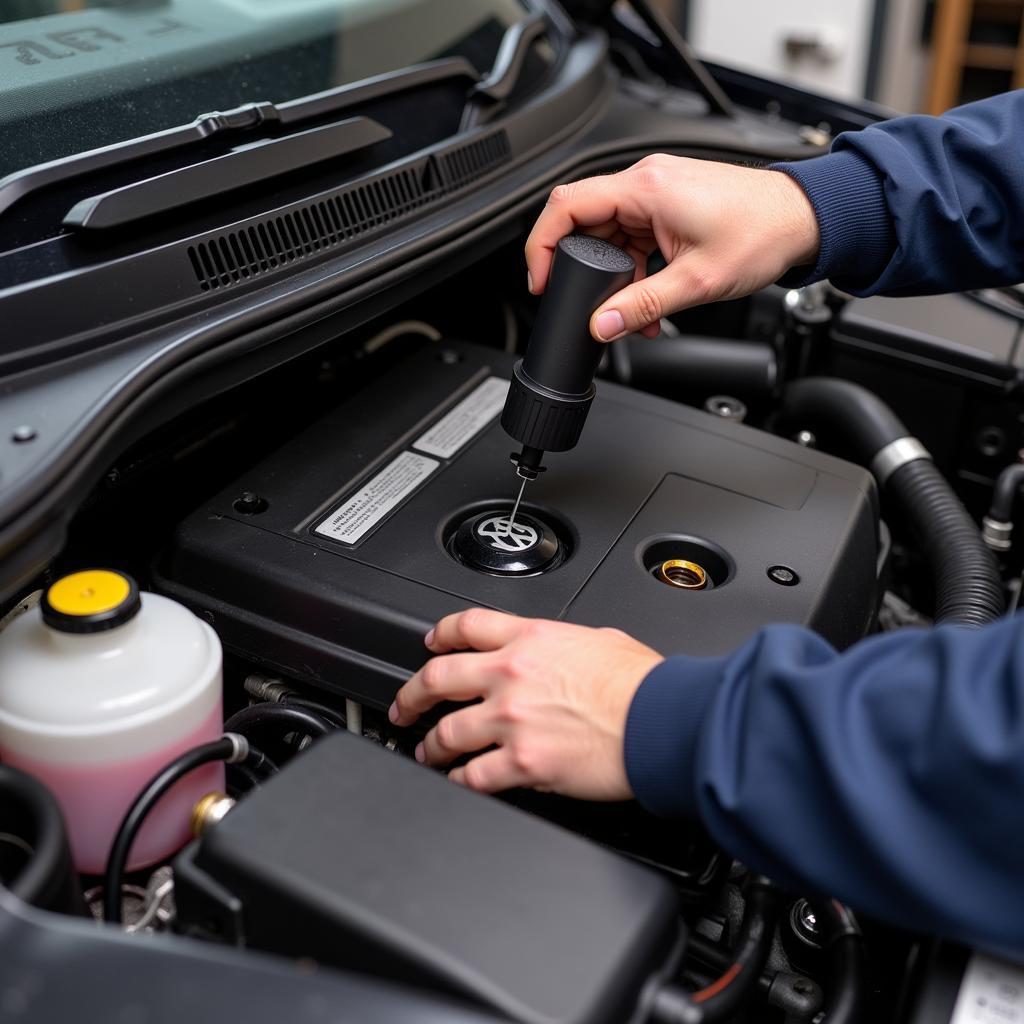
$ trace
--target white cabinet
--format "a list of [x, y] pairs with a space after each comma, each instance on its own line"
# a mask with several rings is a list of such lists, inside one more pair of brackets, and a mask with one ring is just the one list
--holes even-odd
[[876, 0], [691, 0], [688, 38], [702, 57], [771, 77], [782, 78], [815, 90], [850, 98], [863, 96], [868, 67]]

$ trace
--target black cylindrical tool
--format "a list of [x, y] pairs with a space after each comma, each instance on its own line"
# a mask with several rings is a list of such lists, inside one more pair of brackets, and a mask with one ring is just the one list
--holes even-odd
[[576, 234], [562, 238], [555, 249], [550, 275], [524, 359], [517, 363], [501, 420], [503, 428], [524, 447], [520, 454], [513, 457], [519, 476], [531, 480], [539, 474], [544, 451], [567, 451], [577, 444], [596, 391], [593, 378], [605, 347], [590, 336], [589, 317], [599, 305], [634, 279], [635, 262], [624, 250], [602, 239]]

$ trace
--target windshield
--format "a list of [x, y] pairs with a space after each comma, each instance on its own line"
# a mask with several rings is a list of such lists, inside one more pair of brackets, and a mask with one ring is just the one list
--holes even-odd
[[491, 68], [505, 29], [525, 16], [521, 0], [105, 0], [2, 0], [0, 14], [0, 176], [31, 165], [190, 122], [200, 114], [256, 101], [282, 102], [438, 57], [464, 56], [483, 74]]

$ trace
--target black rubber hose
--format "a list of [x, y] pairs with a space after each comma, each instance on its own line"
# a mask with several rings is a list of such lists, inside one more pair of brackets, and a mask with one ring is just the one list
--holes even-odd
[[[905, 513], [923, 550], [931, 571], [935, 593], [935, 622], [980, 625], [998, 618], [1006, 608], [999, 568], [977, 526], [944, 477], [927, 457], [906, 462], [880, 481], [880, 485]], [[783, 411], [792, 421], [812, 425], [823, 424], [843, 435], [861, 461], [870, 468], [877, 454], [894, 441], [910, 437], [909, 431], [888, 406], [867, 389], [847, 381], [821, 377], [804, 378], [789, 385], [783, 399]]]
[[745, 892], [745, 906], [739, 937], [731, 966], [711, 985], [693, 994], [691, 998], [702, 1010], [702, 1019], [710, 1024], [732, 1018], [755, 991], [772, 946], [774, 932], [782, 901], [781, 893], [766, 880], [758, 878], [749, 883]]
[[347, 728], [346, 716], [336, 709], [314, 700], [298, 695], [288, 694], [277, 703], [302, 707], [321, 717], [338, 728]]
[[77, 877], [73, 869], [64, 818], [56, 799], [41, 782], [11, 766], [0, 765], [0, 827], [5, 855], [0, 855], [0, 883], [24, 902], [47, 910], [84, 915], [85, 909]]
[[905, 464], [891, 474], [886, 490], [900, 503], [921, 545], [927, 562], [931, 568], [935, 592], [935, 622], [981, 625], [999, 618], [1005, 610], [1005, 599], [997, 563], [965, 509], [937, 468], [928, 460], [920, 459]]
[[826, 946], [829, 956], [829, 974], [823, 1024], [857, 1024], [864, 1019], [868, 996], [866, 961], [863, 938], [853, 914], [843, 905], [833, 900], [814, 901], [814, 910], [826, 936]]
[[823, 424], [831, 428], [851, 445], [855, 457], [865, 466], [869, 466], [877, 453], [895, 440], [910, 436], [910, 432], [887, 404], [867, 389], [848, 381], [825, 377], [808, 377], [789, 383], [783, 395], [783, 410], [787, 418], [802, 426]]
[[656, 344], [631, 338], [617, 343], [609, 352], [611, 374], [621, 383], [673, 398], [682, 393], [699, 392], [704, 395], [724, 393], [748, 399], [768, 398], [776, 387], [777, 367], [774, 350], [767, 344], [690, 336], [674, 338], [660, 337]]
[[[229, 764], [228, 783], [236, 783], [240, 778], [246, 784], [241, 791], [246, 792], [259, 787], [270, 777], [278, 772], [279, 768], [274, 761], [261, 751], [250, 745], [248, 756], [243, 763]], [[240, 788], [234, 785], [236, 791]]]
[[1011, 522], [1013, 515], [1013, 510], [1017, 495], [1024, 482], [1024, 463], [1015, 463], [1006, 467], [1000, 472], [993, 489], [990, 509], [988, 514], [991, 519], [1000, 522]]
[[[188, 750], [173, 760], [149, 782], [129, 808], [117, 831], [108, 859], [104, 878], [103, 895], [104, 920], [113, 923], [121, 923], [121, 893], [123, 876], [132, 845], [146, 817], [163, 795], [182, 778], [195, 769], [212, 762], [236, 760], [247, 755], [249, 749], [242, 738], [225, 736]], [[245, 748], [240, 750], [240, 744], [245, 744]]]
[[734, 1017], [756, 991], [772, 946], [776, 923], [783, 900], [782, 894], [767, 879], [756, 878], [748, 884], [745, 894], [745, 904], [739, 938], [729, 966], [717, 980], [695, 993], [685, 993], [673, 986], [666, 986], [656, 993], [651, 1009], [651, 1018], [664, 1024], [719, 1024]]
[[[822, 1009], [824, 1001], [823, 992], [818, 984], [805, 976], [786, 971], [777, 970], [768, 965], [757, 981], [757, 998], [769, 1006], [784, 1012], [787, 1024], [810, 1024]], [[693, 960], [720, 974], [724, 973], [731, 966], [732, 958], [728, 950], [698, 933], [691, 931], [686, 940], [685, 954], [688, 960]], [[749, 1010], [746, 1015], [749, 1020], [752, 1016]]]
[[[733, 958], [729, 951], [698, 933], [692, 933], [687, 937], [686, 946], [686, 956], [723, 975], [729, 970], [733, 963]], [[766, 999], [770, 990], [774, 976], [769, 972], [764, 972], [758, 980], [757, 985], [759, 993]]]
[[266, 779], [259, 776], [251, 769], [243, 765], [230, 765], [226, 777], [226, 791], [229, 796], [236, 797], [246, 794], [260, 787]]
[[296, 705], [266, 702], [261, 702], [242, 709], [228, 719], [224, 727], [226, 732], [236, 732], [246, 736], [253, 732], [264, 734], [270, 729], [276, 726], [285, 732], [294, 732], [316, 737], [325, 735], [332, 731], [333, 726], [321, 716], [305, 708]]
[[280, 768], [273, 760], [260, 750], [250, 745], [249, 754], [245, 761], [244, 766], [247, 770], [253, 772], [259, 779], [265, 779], [278, 772]]

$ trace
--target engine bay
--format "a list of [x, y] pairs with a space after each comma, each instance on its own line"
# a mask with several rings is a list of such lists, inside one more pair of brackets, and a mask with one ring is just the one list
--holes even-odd
[[[162, 563], [158, 587], [216, 625], [224, 642], [280, 672], [385, 711], [398, 687], [424, 661], [423, 636], [443, 615], [471, 605], [595, 626], [615, 625], [663, 653], [725, 654], [768, 621], [808, 623], [841, 647], [862, 635], [875, 610], [878, 554], [874, 489], [867, 473], [812, 450], [670, 402], [605, 382], [579, 447], [556, 458], [530, 490], [519, 532], [506, 536], [499, 519], [511, 506], [510, 441], [496, 420], [504, 402], [512, 358], [481, 347], [430, 343], [230, 485], [183, 523]], [[663, 566], [675, 561], [692, 563], [696, 587], [677, 584], [663, 575]]]
[[[1020, 971], [890, 911], [873, 916], [826, 891], [763, 876], [694, 818], [658, 817], [633, 800], [602, 803], [520, 788], [487, 795], [457, 783], [465, 756], [440, 769], [417, 763], [431, 727], [459, 705], [443, 703], [409, 726], [388, 715], [398, 689], [430, 661], [424, 635], [443, 617], [472, 607], [624, 632], [662, 655], [726, 656], [775, 622], [810, 628], [840, 652], [876, 635], [938, 624], [983, 625], [1017, 609], [1024, 563], [1018, 492], [1024, 482], [1024, 301], [1020, 287], [914, 298], [856, 298], [822, 282], [696, 306], [604, 347], [592, 340], [586, 318], [634, 275], [638, 261], [607, 239], [572, 232], [557, 243], [583, 266], [561, 278], [577, 306], [567, 325], [526, 284], [523, 246], [554, 186], [620, 170], [656, 153], [761, 167], [823, 155], [838, 134], [871, 126], [891, 112], [701, 62], [659, 6], [644, 1], [252, 4], [51, 4], [7, 17], [8, 131], [0, 196], [0, 624], [0, 1018], [12, 1020], [382, 1022], [564, 1024], [859, 1024], [1014, 1024], [1024, 986]], [[763, 815], [793, 849], [815, 850], [815, 802], [805, 801], [801, 827]], [[544, 335], [559, 358], [532, 366], [529, 344]], [[746, 733], [775, 734], [753, 713]], [[593, 270], [618, 282], [598, 295]], [[921, 862], [944, 852], [922, 839]]]
[[[992, 481], [1020, 441], [1017, 404], [995, 336], [1016, 329], [1017, 314], [966, 296], [944, 297], [986, 342], [971, 353], [887, 318], [885, 308], [818, 287], [799, 293], [778, 288], [664, 321], [658, 340], [630, 339], [610, 348], [583, 440], [531, 484], [515, 532], [502, 530], [517, 484], [499, 414], [536, 308], [509, 284], [519, 254], [514, 243], [428, 294], [193, 408], [123, 452], [74, 519], [67, 546], [39, 588], [85, 566], [109, 566], [138, 580], [144, 613], [163, 602], [188, 609], [224, 650], [215, 729], [243, 736], [245, 749], [221, 751], [226, 766], [180, 804], [173, 850], [123, 865], [123, 884], [113, 900], [97, 868], [51, 858], [42, 884], [23, 884], [44, 828], [61, 830], [44, 795], [11, 791], [28, 806], [20, 842], [3, 847], [3, 884], [68, 921], [104, 916], [172, 943], [256, 951], [405, 986], [448, 1019], [507, 1019], [528, 1022], [703, 1019], [845, 1020], [877, 1011], [894, 1020], [931, 1020], [920, 1007], [964, 968], [946, 946], [810, 893], [786, 892], [734, 862], [695, 823], [658, 820], [632, 804], [601, 805], [519, 790], [492, 799], [464, 790], [411, 759], [425, 726], [394, 728], [385, 713], [397, 689], [427, 658], [422, 635], [443, 615], [473, 606], [625, 630], [663, 653], [725, 654], [771, 621], [807, 624], [840, 649], [873, 632], [929, 622], [938, 604], [933, 566], [910, 509], [891, 491], [829, 387], [880, 391], [928, 445], [938, 466], [975, 518], [985, 507]], [[962, 418], [992, 410], [968, 449], [948, 447], [928, 390], [942, 391]], [[176, 663], [198, 636], [148, 647], [143, 664]], [[39, 589], [11, 608], [10, 622], [60, 613], [39, 605]], [[1007, 601], [1015, 602], [1016, 555], [1001, 555]]]

